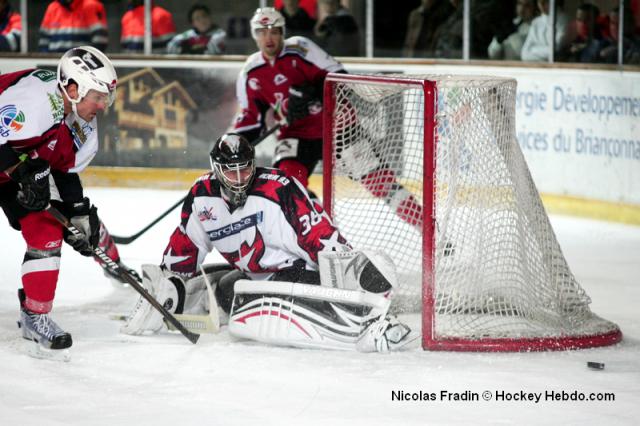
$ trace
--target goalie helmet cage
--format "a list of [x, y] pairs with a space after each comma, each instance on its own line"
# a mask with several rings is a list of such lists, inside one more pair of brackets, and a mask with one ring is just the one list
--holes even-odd
[[603, 346], [620, 342], [622, 334], [616, 325], [593, 314], [589, 308], [590, 300], [569, 269], [515, 137], [515, 105], [516, 83], [513, 79], [480, 76], [396, 75], [365, 75], [328, 74], [324, 95], [324, 206], [354, 248], [375, 248], [390, 254], [397, 265], [400, 285], [393, 303], [396, 312], [422, 311], [423, 348], [428, 350], [499, 351], [559, 350]]

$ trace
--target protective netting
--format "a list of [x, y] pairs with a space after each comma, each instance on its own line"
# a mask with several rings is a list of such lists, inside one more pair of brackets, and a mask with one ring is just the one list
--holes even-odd
[[[616, 325], [594, 315], [589, 308], [590, 299], [576, 281], [565, 260], [515, 137], [515, 80], [489, 77], [413, 76], [385, 76], [378, 80], [370, 75], [360, 81], [356, 77], [328, 79], [335, 101], [330, 111], [332, 131], [332, 160], [324, 162], [332, 167], [331, 201], [334, 220], [355, 248], [378, 248], [391, 255], [399, 268], [401, 288], [394, 302], [396, 311], [419, 311], [422, 307], [422, 276], [428, 257], [423, 256], [422, 214], [431, 200], [423, 200], [423, 184], [432, 181], [434, 186], [435, 240], [433, 271], [435, 304], [434, 339], [523, 339], [607, 334], [618, 330]], [[425, 142], [425, 95], [436, 111], [433, 131], [436, 147], [435, 176], [426, 176], [423, 162]], [[437, 96], [427, 95], [419, 80], [435, 81]]]

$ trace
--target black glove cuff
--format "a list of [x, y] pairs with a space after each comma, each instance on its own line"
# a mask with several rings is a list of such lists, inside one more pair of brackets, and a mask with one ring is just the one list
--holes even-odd
[[0, 172], [2, 172], [17, 164], [20, 160], [18, 155], [7, 142], [4, 144], [0, 145]]
[[83, 197], [80, 201], [74, 202], [64, 202], [64, 209], [68, 217], [81, 216], [90, 214], [91, 203], [88, 197]]

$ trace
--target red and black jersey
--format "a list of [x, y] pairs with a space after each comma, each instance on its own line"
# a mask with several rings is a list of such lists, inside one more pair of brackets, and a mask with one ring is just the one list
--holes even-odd
[[[302, 37], [292, 37], [284, 41], [284, 47], [278, 56], [272, 61], [267, 60], [260, 51], [255, 53], [248, 58], [237, 80], [236, 89], [237, 98], [241, 110], [235, 120], [234, 129], [241, 133], [254, 131], [263, 127], [267, 110], [272, 109], [276, 120], [280, 121], [286, 117], [287, 106], [290, 86], [314, 85], [321, 88], [328, 72], [344, 72], [343, 66], [309, 39]], [[310, 112], [308, 116], [295, 121], [290, 125], [281, 128], [279, 138], [322, 139], [322, 109], [319, 107]]]
[[294, 261], [301, 259], [305, 260], [308, 270], [318, 270], [318, 252], [339, 249], [346, 245], [346, 241], [320, 206], [310, 200], [306, 191], [298, 181], [275, 169], [257, 168], [254, 182], [247, 193], [248, 197], [244, 206], [231, 210], [221, 195], [220, 184], [212, 173], [205, 174], [194, 184], [182, 208], [181, 223], [172, 235], [163, 257], [163, 265], [171, 271], [188, 276], [193, 275], [208, 253], [215, 249], [235, 268], [243, 271], [253, 279], [265, 279], [275, 272], [292, 266]]

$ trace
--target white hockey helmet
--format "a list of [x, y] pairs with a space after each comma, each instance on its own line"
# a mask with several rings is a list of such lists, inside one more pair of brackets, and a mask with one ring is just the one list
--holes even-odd
[[251, 26], [251, 33], [253, 38], [256, 40], [257, 36], [256, 30], [263, 28], [281, 28], [283, 37], [285, 34], [285, 20], [282, 14], [273, 7], [263, 7], [256, 10], [250, 22]]
[[[73, 105], [81, 101], [91, 89], [108, 95], [108, 106], [112, 104], [115, 98], [116, 91], [117, 77], [116, 72], [111, 62], [104, 53], [93, 47], [89, 46], [83, 46], [70, 49], [63, 55], [58, 64], [57, 73], [57, 80], [63, 92]], [[70, 98], [66, 90], [66, 86], [74, 81], [78, 87], [78, 98], [74, 99]]]

